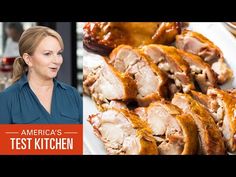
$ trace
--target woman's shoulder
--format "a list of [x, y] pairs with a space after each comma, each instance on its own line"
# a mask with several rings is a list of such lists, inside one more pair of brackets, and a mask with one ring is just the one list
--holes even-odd
[[13, 84], [1, 92], [0, 93], [0, 104], [3, 105], [3, 104], [6, 105], [9, 103], [11, 103], [13, 102], [11, 101], [16, 102], [14, 101], [19, 92], [19, 89], [18, 84], [15, 83]]
[[14, 95], [14, 93], [18, 93], [19, 91], [19, 85], [17, 83], [17, 82], [13, 84], [1, 92], [0, 93], [2, 95], [8, 95], [6, 96]]

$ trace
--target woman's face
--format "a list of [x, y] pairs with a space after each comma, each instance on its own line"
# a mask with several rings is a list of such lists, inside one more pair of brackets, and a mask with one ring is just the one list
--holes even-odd
[[36, 49], [32, 56], [30, 56], [29, 67], [32, 73], [33, 72], [42, 78], [47, 79], [51, 79], [55, 78], [58, 72], [63, 61], [62, 54], [62, 49], [60, 45], [60, 44], [56, 38], [49, 36], [47, 36], [42, 40]]

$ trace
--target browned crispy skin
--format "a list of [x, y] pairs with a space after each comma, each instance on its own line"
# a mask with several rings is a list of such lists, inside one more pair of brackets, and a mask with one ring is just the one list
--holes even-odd
[[185, 114], [176, 106], [167, 101], [162, 100], [162, 101], [153, 102], [147, 108], [141, 107], [137, 108], [135, 111], [140, 117], [141, 119], [146, 121], [150, 126], [153, 132], [153, 134], [156, 138], [157, 143], [160, 154], [180, 154], [184, 155], [187, 154], [196, 154], [197, 152], [198, 143], [197, 132], [197, 128], [193, 119], [190, 115]]
[[178, 49], [178, 52], [185, 61], [189, 64], [191, 71], [191, 72], [194, 77], [194, 78], [198, 84], [198, 85], [203, 93], [206, 93], [208, 87], [217, 87], [217, 77], [213, 70], [211, 68], [209, 64], [205, 62], [198, 56]]
[[132, 124], [132, 125], [136, 130], [137, 128], [137, 135], [139, 136], [142, 147], [140, 151], [140, 155], [144, 155], [147, 154], [152, 155], [157, 154], [159, 153], [156, 145], [155, 144], [155, 140], [153, 136], [152, 135], [152, 131], [150, 127], [149, 127], [147, 123], [141, 120], [140, 119], [137, 115], [127, 110], [117, 110], [127, 117]]
[[[158, 150], [155, 141], [154, 137], [152, 135], [152, 131], [149, 127], [144, 121], [140, 120], [138, 116], [125, 109], [118, 109], [112, 108], [114, 109], [108, 109], [107, 111], [99, 113], [98, 114], [89, 116], [88, 120], [93, 127], [94, 131], [98, 138], [102, 140], [108, 153], [115, 155], [121, 154], [125, 155], [134, 154], [139, 155], [137, 154], [144, 155], [158, 155]], [[123, 134], [116, 134], [121, 133]]]
[[187, 62], [184, 60], [182, 58], [177, 51], [175, 47], [168, 46], [155, 44], [149, 44], [151, 45], [146, 45], [141, 48], [141, 52], [142, 51], [148, 56], [149, 56], [152, 61], [164, 72], [168, 75], [169, 79], [173, 80], [177, 88], [177, 90], [184, 92], [188, 92], [190, 90], [195, 89], [192, 76], [190, 72], [190, 68]]
[[185, 143], [183, 151], [181, 154], [184, 155], [196, 154], [198, 149], [198, 136], [197, 127], [191, 115], [189, 114], [183, 114], [176, 117], [182, 129], [184, 136], [184, 141]]
[[172, 103], [176, 105], [181, 108], [184, 112], [191, 114], [198, 128], [200, 142], [201, 148], [202, 153], [208, 155], [216, 155], [225, 154], [225, 150], [224, 143], [221, 133], [209, 112], [202, 106], [189, 95], [187, 94], [177, 93], [172, 100]]
[[[92, 78], [93, 83], [86, 85], [92, 97], [92, 98], [95, 102], [100, 110], [105, 110], [103, 109], [107, 106], [104, 104], [110, 104], [108, 103], [112, 100], [117, 100], [124, 101], [135, 100], [137, 95], [137, 87], [135, 81], [128, 75], [123, 73], [123, 74], [117, 71], [114, 67], [107, 63], [105, 58], [103, 64], [96, 75], [96, 77], [92, 77], [93, 79]], [[88, 75], [87, 80], [90, 80]], [[87, 83], [86, 80], [84, 82]]]
[[181, 34], [176, 36], [176, 44], [177, 48], [179, 48], [188, 52], [191, 53], [195, 54], [199, 56], [205, 61], [210, 63], [214, 62], [220, 58], [224, 57], [223, 56], [222, 51], [211, 41], [201, 34], [200, 33], [189, 30], [183, 30]]
[[208, 109], [210, 113], [211, 113], [214, 118], [215, 118], [215, 117], [214, 113], [218, 111], [216, 110], [220, 107], [219, 106], [216, 99], [214, 99], [210, 96], [197, 91], [193, 91], [193, 89], [190, 93], [190, 94], [194, 100], [195, 100], [202, 105], [207, 109]]
[[236, 142], [235, 138], [236, 128], [235, 114], [234, 113], [236, 103], [235, 99], [236, 99], [234, 95], [232, 93], [228, 93], [228, 91], [226, 91], [214, 88], [209, 88], [207, 94], [208, 95], [203, 94], [199, 92], [191, 91], [191, 93], [192, 97], [200, 103], [205, 106], [206, 109], [211, 113], [214, 118], [214, 119], [217, 124], [223, 135], [226, 147], [229, 152], [235, 152], [236, 150]]
[[148, 106], [149, 103], [153, 101], [158, 100], [166, 95], [166, 89], [167, 78], [163, 72], [153, 63], [147, 58], [147, 56], [140, 51], [131, 47], [132, 46], [124, 45], [120, 45], [120, 46], [114, 49], [110, 55], [109, 61], [108, 62], [112, 64], [117, 70], [123, 73], [128, 73], [136, 82], [138, 91], [137, 100], [140, 106]]
[[220, 128], [221, 128], [227, 147], [230, 152], [236, 152], [236, 98], [230, 94], [223, 90], [218, 89], [214, 88], [209, 88], [207, 94], [208, 95], [212, 97], [212, 99], [218, 100], [217, 101], [220, 108], [220, 105], [223, 109], [223, 113], [220, 118], [218, 118], [221, 124]]
[[177, 22], [164, 22], [163, 24], [162, 22], [156, 32], [152, 38], [154, 39], [154, 43], [159, 44], [169, 44], [173, 42], [174, 42], [175, 38], [176, 35], [181, 33], [181, 23]]
[[125, 42], [125, 40], [124, 36], [120, 30], [115, 28], [112, 33], [108, 32], [110, 31], [109, 22], [89, 22], [87, 23], [86, 23], [83, 29], [84, 29], [83, 44], [84, 48], [90, 52], [92, 52], [107, 56], [116, 46], [115, 43], [121, 44]]
[[89, 50], [90, 52], [94, 52], [103, 55], [107, 55], [115, 48], [122, 44], [132, 45], [130, 46], [137, 47], [143, 45], [154, 43], [161, 44], [170, 44], [175, 40], [175, 36], [180, 33], [181, 29], [182, 23], [178, 22], [87, 22], [84, 27], [84, 33], [83, 42], [85, 49]]
[[218, 80], [217, 80], [219, 84], [222, 84], [231, 79], [233, 74], [232, 71], [227, 65], [224, 60], [223, 54], [221, 50], [212, 42], [201, 34], [190, 30], [183, 30], [181, 34], [176, 36], [176, 47], [185, 51], [199, 56], [206, 62], [210, 64], [213, 70], [217, 75]]

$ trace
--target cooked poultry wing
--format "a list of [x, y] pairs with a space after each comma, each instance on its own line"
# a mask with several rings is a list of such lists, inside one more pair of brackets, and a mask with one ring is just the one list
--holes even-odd
[[160, 97], [165, 96], [166, 94], [166, 88], [165, 90], [166, 84], [167, 78], [166, 78], [164, 73], [153, 63], [149, 61], [147, 57], [141, 52], [138, 50], [134, 49], [130, 46], [126, 45], [120, 45], [120, 46], [113, 50], [111, 54], [110, 55], [109, 63], [113, 65], [117, 70], [123, 73], [127, 73], [131, 75], [133, 77], [136, 82], [138, 91], [137, 100], [140, 106], [148, 106], [149, 103], [160, 99]]
[[229, 80], [232, 76], [232, 72], [231, 70], [224, 61], [223, 55], [221, 50], [208, 39], [199, 33], [188, 30], [184, 30], [181, 34], [176, 36], [176, 44], [177, 48], [181, 49], [187, 52], [200, 56], [202, 59], [210, 64], [215, 73], [217, 73], [218, 81], [219, 84], [222, 84]]
[[89, 116], [88, 121], [90, 122], [94, 129], [95, 134], [102, 140], [108, 153], [114, 155], [121, 154], [125, 155], [134, 154], [134, 155], [141, 154], [146, 155], [151, 154], [149, 155], [154, 155], [158, 154], [158, 151], [154, 137], [152, 135], [152, 131], [147, 124], [143, 121], [136, 115], [126, 110], [122, 109], [116, 110], [118, 109], [110, 109], [106, 111], [95, 115]]
[[225, 154], [225, 150], [224, 143], [221, 133], [216, 124], [214, 121], [214, 119], [208, 111], [200, 104], [196, 101], [189, 95], [187, 94], [177, 93], [172, 100], [173, 105], [174, 104], [180, 108], [185, 112], [191, 114], [198, 128], [200, 145], [201, 153], [208, 155]]
[[212, 69], [211, 69], [210, 65], [205, 62], [198, 56], [178, 49], [177, 51], [181, 56], [189, 65], [191, 70], [191, 74], [193, 75], [195, 80], [197, 83], [197, 85], [203, 93], [206, 93], [209, 86], [210, 87], [217, 87], [217, 79], [216, 75]]
[[[174, 81], [175, 85], [173, 85], [177, 87], [175, 90], [186, 92], [190, 90], [195, 89], [192, 77], [190, 73], [190, 69], [188, 63], [182, 59], [182, 58], [177, 51], [175, 47], [165, 46], [164, 45], [150, 44], [151, 45], [146, 45], [141, 48], [142, 51], [148, 56], [149, 56], [152, 61], [153, 62], [164, 72], [168, 75], [168, 77]], [[173, 94], [173, 91], [170, 92]]]
[[156, 139], [158, 146], [159, 153], [163, 155], [169, 155], [173, 154], [177, 155], [180, 154], [184, 155], [189, 154], [196, 154], [198, 146], [198, 139], [197, 128], [193, 119], [192, 116], [185, 114], [176, 106], [166, 101], [157, 101], [159, 102], [154, 102], [150, 104], [148, 108], [141, 107], [136, 109], [135, 112], [139, 115], [141, 119], [147, 122], [150, 126], [153, 132], [153, 134]]
[[135, 82], [130, 76], [126, 74], [122, 74], [104, 60], [103, 65], [96, 69], [97, 73], [88, 74], [83, 84], [91, 95], [93, 99], [97, 105], [99, 109], [103, 110], [106, 106], [106, 104], [109, 104], [109, 101], [114, 100], [128, 101], [129, 100], [136, 99], [137, 93], [137, 87]]
[[103, 55], [107, 55], [115, 48], [122, 44], [132, 45], [130, 46], [137, 47], [143, 45], [154, 43], [161, 44], [167, 44], [171, 43], [175, 40], [175, 36], [181, 32], [182, 23], [178, 22], [92, 22], [88, 22], [84, 27], [84, 33], [83, 42], [85, 49]]

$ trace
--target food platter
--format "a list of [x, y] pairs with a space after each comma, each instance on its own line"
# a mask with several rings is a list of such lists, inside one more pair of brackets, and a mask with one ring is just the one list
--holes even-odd
[[[188, 29], [201, 33], [209, 39], [216, 45], [220, 48], [223, 53], [226, 62], [230, 67], [233, 71], [234, 76], [236, 75], [236, 38], [225, 28], [224, 23], [215, 23], [194, 22], [190, 23]], [[93, 131], [93, 128], [87, 120], [88, 116], [92, 114], [96, 114], [98, 111], [94, 103], [89, 96], [84, 95], [83, 98], [83, 138], [84, 148], [86, 148], [86, 151], [84, 151], [84, 154], [88, 154], [99, 155], [107, 154], [104, 148], [103, 144], [100, 139], [97, 138]], [[83, 53], [83, 64], [91, 66], [99, 64], [101, 62], [101, 58], [99, 55], [91, 54], [84, 50]], [[220, 87], [224, 89], [236, 87], [236, 81], [234, 77], [225, 84]]]

